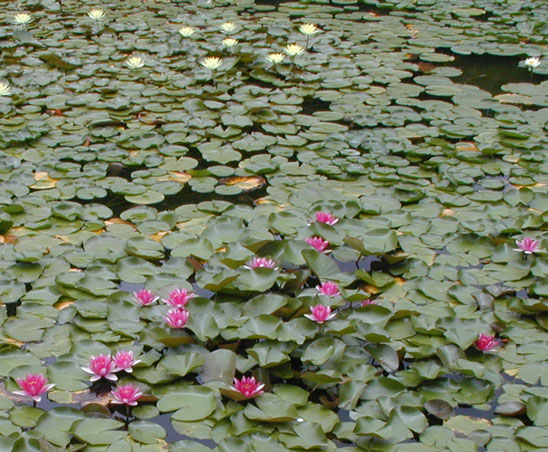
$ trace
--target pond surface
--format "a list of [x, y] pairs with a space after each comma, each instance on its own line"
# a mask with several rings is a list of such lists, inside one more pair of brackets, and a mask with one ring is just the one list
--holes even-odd
[[447, 2], [441, 0], [231, 1], [115, 0], [89, 3], [67, 0], [25, 0], [4, 5], [0, 27], [0, 337], [0, 449], [14, 451], [156, 452], [375, 451], [401, 452], [528, 451], [548, 449], [548, 284], [548, 191], [548, 5], [544, 0]]

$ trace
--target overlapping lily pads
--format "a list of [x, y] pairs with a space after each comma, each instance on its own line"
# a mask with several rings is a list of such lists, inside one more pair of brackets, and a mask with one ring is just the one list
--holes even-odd
[[[526, 451], [547, 448], [546, 340], [548, 169], [547, 158], [546, 3], [536, 0], [516, 4], [473, 0], [457, 5], [442, 1], [337, 0], [333, 2], [140, 2], [132, 0], [83, 6], [73, 1], [20, 2], [6, 7], [1, 21], [0, 118], [0, 302], [0, 374], [4, 379], [0, 399], [0, 446], [1, 450], [180, 451], [457, 451]], [[130, 349], [140, 361], [131, 372], [120, 373], [120, 384], [135, 383], [145, 395], [131, 411], [115, 406], [106, 380], [91, 384], [84, 368], [91, 357]], [[144, 288], [165, 300], [175, 288], [192, 291], [185, 328], [170, 328], [165, 321], [169, 307], [160, 301], [140, 306], [131, 292]], [[30, 373], [43, 373], [56, 387], [34, 407], [17, 394], [19, 379]], [[264, 384], [265, 393], [251, 400], [232, 387], [234, 377], [252, 375]], [[480, 334], [497, 335], [498, 347], [488, 351], [475, 344]], [[524, 254], [515, 242], [527, 237], [538, 240], [538, 252]], [[326, 306], [335, 317], [319, 324], [312, 314], [316, 305]], [[222, 59], [218, 68], [208, 70], [201, 62], [208, 56]], [[318, 221], [317, 212], [330, 213], [336, 221]], [[336, 284], [337, 293], [322, 292], [325, 283]], [[287, 44], [299, 44], [303, 49], [292, 56]], [[227, 36], [238, 41], [233, 47], [222, 44]], [[269, 54], [286, 54], [278, 64]], [[101, 8], [105, 14], [88, 14], [90, 8]], [[262, 257], [265, 267], [250, 264]]]

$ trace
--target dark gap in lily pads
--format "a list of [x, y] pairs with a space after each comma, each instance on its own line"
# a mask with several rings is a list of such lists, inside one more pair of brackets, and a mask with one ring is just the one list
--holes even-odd
[[329, 111], [331, 103], [327, 101], [324, 101], [314, 97], [308, 96], [303, 98], [303, 102], [301, 105], [302, 109], [301, 113], [306, 115], [310, 115], [316, 112], [321, 111]]
[[362, 256], [358, 261], [347, 262], [334, 259], [342, 273], [343, 272], [352, 272], [358, 268], [364, 270], [368, 272], [373, 271], [383, 271], [387, 272], [389, 268], [386, 262], [380, 257], [376, 255]]
[[361, 12], [367, 12], [373, 15], [378, 16], [385, 16], [390, 14], [390, 10], [392, 10], [393, 6], [389, 4], [385, 4], [381, 7], [382, 6], [377, 6], [378, 2], [376, 1], [372, 2], [364, 0], [358, 0], [357, 6]]
[[137, 167], [130, 167], [121, 163], [117, 162], [111, 162], [108, 167], [107, 176], [114, 177], [119, 177], [124, 179], [128, 181], [132, 181], [131, 174], [132, 172], [138, 170], [145, 169], [145, 166]]
[[[248, 86], [249, 85], [256, 85], [262, 88], [270, 89], [273, 90], [277, 88], [274, 84], [271, 83], [264, 80], [253, 77], [250, 73], [249, 78]], [[273, 73], [277, 73], [280, 78], [280, 79], [284, 80], [286, 79], [282, 75], [277, 72], [273, 71]]]
[[118, 287], [119, 290], [125, 292], [132, 293], [140, 290], [144, 288], [145, 286], [144, 284], [140, 283], [131, 283], [123, 281], [121, 281]]
[[506, 93], [501, 88], [503, 85], [511, 83], [525, 83], [538, 84], [543, 81], [548, 79], [547, 76], [531, 72], [524, 68], [519, 66], [520, 61], [524, 60], [526, 56], [498, 56], [486, 54], [480, 55], [455, 55], [448, 49], [442, 48], [435, 51], [455, 56], [455, 60], [449, 64], [461, 70], [463, 74], [452, 79], [455, 83], [471, 85], [475, 86], [494, 95]]
[[21, 305], [21, 301], [20, 300], [12, 303], [5, 303], [6, 309], [6, 313], [8, 317], [12, 317], [16, 315], [17, 309], [17, 307]]

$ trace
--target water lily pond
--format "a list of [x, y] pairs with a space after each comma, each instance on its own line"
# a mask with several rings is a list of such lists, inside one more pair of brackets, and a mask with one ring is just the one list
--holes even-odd
[[548, 450], [548, 6], [545, 0], [311, 0], [195, 0], [25, 0], [2, 3], [0, 26], [0, 450], [16, 452], [280, 452], [284, 451], [511, 452]]

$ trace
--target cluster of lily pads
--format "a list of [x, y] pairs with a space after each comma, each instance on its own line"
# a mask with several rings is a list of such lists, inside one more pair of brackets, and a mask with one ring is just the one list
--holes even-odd
[[125, 0], [87, 4], [68, 0], [24, 1], [7, 5], [0, 22], [0, 63], [0, 332], [0, 449], [15, 451], [243, 451], [467, 451], [520, 452], [548, 448], [548, 357], [547, 158], [548, 56], [546, 52], [548, 7], [544, 1], [469, 0], [463, 4], [438, 0], [382, 0], [311, 2]]

